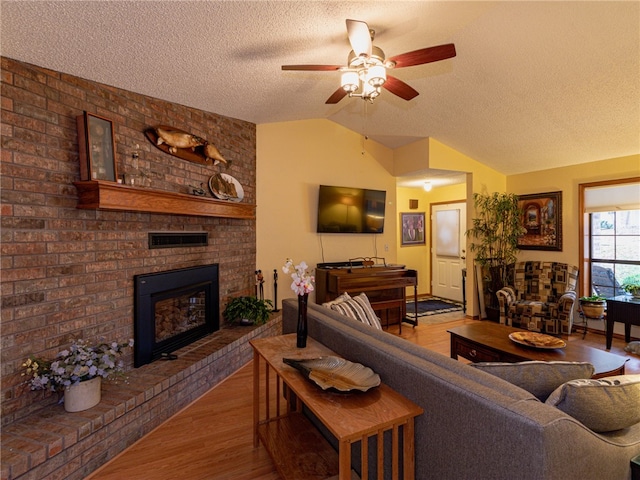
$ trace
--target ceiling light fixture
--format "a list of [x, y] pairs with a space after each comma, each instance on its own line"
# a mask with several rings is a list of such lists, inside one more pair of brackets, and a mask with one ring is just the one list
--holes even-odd
[[391, 75], [387, 75], [387, 69], [410, 67], [439, 61], [457, 56], [454, 44], [448, 44], [414, 50], [386, 59], [385, 54], [381, 49], [373, 44], [375, 33], [365, 22], [351, 19], [346, 19], [347, 33], [352, 49], [349, 53], [346, 66], [336, 65], [283, 65], [281, 70], [316, 71], [337, 71], [342, 72], [340, 87], [327, 99], [326, 104], [335, 104], [341, 101], [345, 96], [354, 97], [359, 97], [372, 103], [373, 99], [380, 95], [382, 88], [407, 101], [411, 100], [420, 94], [415, 89], [403, 81]]
[[356, 70], [352, 70], [346, 71], [342, 74], [341, 83], [342, 88], [348, 93], [350, 97], [359, 97], [371, 101], [381, 93], [381, 88], [386, 81], [386, 70], [384, 66], [380, 65], [375, 65], [371, 66], [364, 66]]
[[354, 48], [350, 53], [348, 59], [348, 66], [342, 69], [341, 87], [351, 97], [358, 97], [371, 102], [381, 93], [381, 89], [387, 80], [387, 74], [386, 69], [395, 66], [394, 62], [385, 62], [385, 54], [380, 48], [371, 44], [375, 35], [374, 30], [369, 30], [370, 39], [368, 39], [370, 51], [363, 49], [357, 53]]
[[423, 189], [427, 192], [429, 192], [431, 191], [433, 187], [430, 181], [425, 181], [423, 185]]

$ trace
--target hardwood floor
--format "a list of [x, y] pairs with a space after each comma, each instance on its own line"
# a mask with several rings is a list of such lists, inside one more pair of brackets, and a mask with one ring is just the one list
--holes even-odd
[[[185, 409], [177, 414], [88, 477], [92, 480], [172, 480], [178, 478], [193, 480], [217, 479], [224, 480], [246, 480], [250, 479], [275, 480], [280, 478], [274, 466], [263, 447], [254, 448], [252, 441], [252, 363], [246, 365]], [[434, 325], [421, 325], [415, 328], [405, 325], [402, 329], [402, 338], [449, 356], [450, 340], [446, 329], [475, 321], [460, 318], [460, 311], [443, 315], [448, 322]], [[611, 352], [630, 358], [626, 365], [626, 374], [640, 374], [640, 357], [624, 352], [625, 340], [614, 337]], [[604, 350], [605, 336], [590, 331], [583, 341], [581, 332], [572, 334], [568, 341], [583, 342], [587, 345]], [[397, 334], [398, 326], [392, 326], [389, 331]]]

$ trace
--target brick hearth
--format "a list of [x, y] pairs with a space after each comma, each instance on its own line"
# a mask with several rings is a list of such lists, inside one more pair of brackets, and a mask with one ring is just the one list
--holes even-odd
[[2, 480], [12, 480], [20, 478], [80, 480], [196, 399], [253, 358], [249, 339], [281, 334], [281, 313], [276, 313], [267, 324], [256, 327], [227, 327], [175, 352], [179, 359], [172, 361], [159, 360], [129, 372], [127, 382], [115, 384], [103, 383], [101, 403], [84, 412], [66, 413], [62, 405], [47, 407], [2, 429]]

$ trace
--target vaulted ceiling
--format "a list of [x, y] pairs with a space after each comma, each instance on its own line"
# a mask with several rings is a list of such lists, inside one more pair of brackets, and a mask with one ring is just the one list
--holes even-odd
[[[640, 153], [640, 1], [565, 2], [339, 1], [1, 1], [1, 49], [4, 56], [155, 97], [259, 124], [324, 117], [394, 148], [429, 136], [503, 173], [514, 174]], [[385, 90], [372, 104], [357, 98], [345, 98], [333, 106], [324, 103], [339, 86], [340, 72], [281, 71], [282, 64], [346, 64], [350, 48], [344, 20], [363, 20], [376, 32], [374, 43], [390, 56], [433, 45], [455, 43], [457, 57], [433, 63], [391, 71], [421, 94], [408, 102]]]

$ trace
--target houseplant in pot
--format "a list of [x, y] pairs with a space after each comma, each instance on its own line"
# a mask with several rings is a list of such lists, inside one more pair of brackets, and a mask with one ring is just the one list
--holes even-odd
[[65, 411], [74, 412], [85, 410], [94, 406], [101, 401], [101, 380], [114, 377], [123, 373], [123, 364], [119, 359], [125, 348], [133, 346], [133, 339], [126, 343], [110, 342], [102, 342], [93, 346], [81, 339], [73, 341], [68, 349], [60, 351], [52, 361], [32, 356], [23, 363], [25, 370], [21, 375], [30, 377], [28, 382], [32, 390], [47, 390], [64, 393], [64, 401]]
[[230, 323], [238, 323], [241, 325], [252, 325], [263, 324], [267, 322], [272, 311], [273, 307], [271, 300], [261, 300], [252, 296], [239, 296], [231, 299], [226, 306], [223, 315]]
[[499, 316], [499, 302], [496, 294], [503, 286], [508, 285], [518, 253], [518, 237], [527, 232], [521, 223], [522, 211], [518, 205], [518, 198], [516, 194], [495, 193], [487, 195], [474, 193], [475, 215], [473, 222], [473, 227], [465, 233], [474, 240], [470, 245], [471, 251], [475, 252], [475, 259], [483, 272], [483, 276], [487, 281], [487, 292], [489, 300], [487, 304], [487, 314], [490, 319], [497, 320]]
[[606, 301], [605, 297], [595, 295], [591, 296], [584, 296], [579, 299], [580, 307], [585, 317], [595, 319], [601, 318], [604, 314], [605, 309], [606, 305]]
[[624, 291], [630, 294], [635, 298], [640, 298], [640, 275], [634, 275], [625, 278], [622, 287]]

